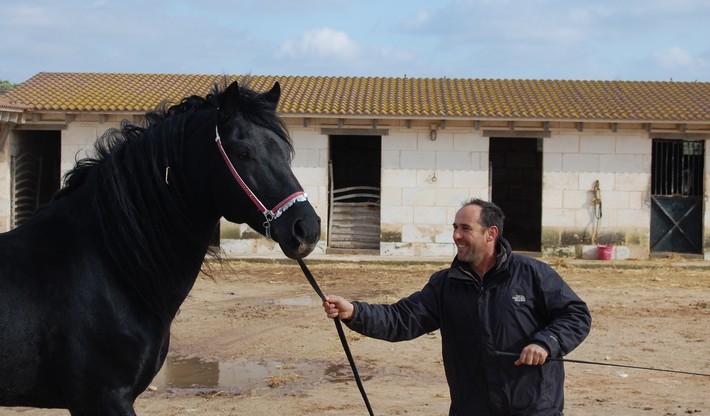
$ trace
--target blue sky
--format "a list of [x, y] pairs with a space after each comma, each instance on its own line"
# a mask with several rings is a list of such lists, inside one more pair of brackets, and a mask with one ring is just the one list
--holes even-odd
[[465, 0], [451, 1], [395, 0], [172, 0], [2, 0], [0, 31], [0, 78], [17, 84], [41, 71], [285, 75], [546, 79], [710, 81], [710, 0]]

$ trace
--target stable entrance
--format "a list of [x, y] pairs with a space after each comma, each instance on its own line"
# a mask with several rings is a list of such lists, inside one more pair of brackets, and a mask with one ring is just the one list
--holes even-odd
[[330, 144], [329, 179], [330, 188], [329, 197], [328, 239], [327, 253], [366, 253], [379, 254], [380, 236], [380, 204], [381, 136], [359, 135], [331, 135], [329, 138]]
[[504, 224], [503, 236], [510, 242], [513, 250], [537, 252], [541, 251], [542, 184], [542, 139], [536, 138], [527, 138], [491, 137], [490, 141], [489, 156], [490, 170], [491, 200], [502, 209], [506, 217]]
[[650, 253], [673, 253], [702, 254], [702, 241], [703, 183], [704, 141], [693, 141], [654, 139], [652, 154], [652, 172]]
[[11, 227], [15, 228], [27, 221], [40, 206], [50, 201], [53, 195], [60, 188], [60, 169], [61, 135], [59, 131], [27, 131], [16, 131], [17, 140], [11, 151]]

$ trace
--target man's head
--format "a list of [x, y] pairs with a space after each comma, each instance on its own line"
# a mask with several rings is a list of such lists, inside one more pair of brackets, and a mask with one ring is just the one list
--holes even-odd
[[471, 205], [475, 205], [481, 207], [480, 222], [482, 226], [487, 227], [496, 226], [498, 229], [498, 236], [502, 236], [505, 216], [503, 212], [496, 204], [476, 198], [472, 198], [472, 199], [462, 204], [462, 208]]
[[493, 203], [477, 199], [470, 199], [457, 211], [453, 226], [453, 238], [457, 248], [457, 256], [459, 260], [470, 263], [476, 268], [495, 259], [495, 250], [498, 239], [502, 234], [504, 217], [502, 210]]

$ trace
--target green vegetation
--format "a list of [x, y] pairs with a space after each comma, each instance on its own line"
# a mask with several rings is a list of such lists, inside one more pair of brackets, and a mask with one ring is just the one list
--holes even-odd
[[11, 89], [16, 85], [6, 80], [0, 80], [0, 94], [3, 94]]

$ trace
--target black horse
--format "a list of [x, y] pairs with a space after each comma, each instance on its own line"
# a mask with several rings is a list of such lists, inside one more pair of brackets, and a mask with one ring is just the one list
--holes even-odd
[[287, 257], [301, 259], [312, 251], [320, 236], [320, 221], [289, 166], [294, 151], [287, 130], [275, 112], [281, 91], [277, 82], [269, 92], [257, 93], [234, 82], [221, 92], [219, 87], [205, 97], [190, 96], [174, 106], [146, 113], [147, 128], [124, 123], [120, 130], [110, 130], [97, 141], [94, 157], [80, 160], [65, 178], [65, 186], [25, 224], [0, 236], [0, 406], [22, 406], [69, 409], [71, 415], [134, 415], [133, 402], [148, 387], [167, 355], [171, 322], [195, 281], [220, 218], [246, 224], [276, 240]]

